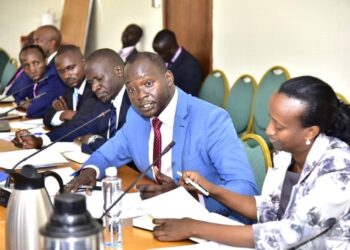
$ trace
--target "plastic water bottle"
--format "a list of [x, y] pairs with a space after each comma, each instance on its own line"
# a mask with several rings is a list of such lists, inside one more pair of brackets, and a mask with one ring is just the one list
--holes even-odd
[[[122, 249], [123, 239], [122, 230], [121, 211], [122, 213], [121, 200], [104, 216], [104, 225], [105, 247], [120, 249]], [[117, 169], [114, 167], [110, 167], [105, 170], [106, 177], [102, 181], [102, 189], [104, 200], [104, 210], [107, 210], [110, 206], [122, 193], [121, 179], [117, 177]]]

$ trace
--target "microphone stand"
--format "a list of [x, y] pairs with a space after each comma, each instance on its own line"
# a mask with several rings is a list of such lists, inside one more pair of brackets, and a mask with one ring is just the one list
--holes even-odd
[[[93, 122], [103, 116], [104, 116], [111, 111], [111, 109], [107, 109], [109, 110], [104, 111], [94, 118], [83, 124], [79, 126], [75, 129], [64, 135], [56, 140], [45, 146], [33, 153], [19, 161], [18, 163], [13, 166], [11, 170], [4, 171], [8, 173], [14, 170], [18, 165], [32, 157], [46, 149], [50, 147], [56, 143], [60, 141], [73, 133], [77, 131], [83, 127]], [[5, 185], [6, 189], [10, 187], [10, 182], [11, 178], [10, 175], [9, 175], [6, 180]]]
[[[35, 85], [35, 84], [45, 80], [49, 77], [47, 76], [45, 77], [44, 77], [36, 82], [34, 82], [12, 93], [11, 95], [14, 95], [19, 93], [26, 89]], [[0, 98], [0, 102], [1, 101], [7, 98], [10, 95], [5, 95], [4, 97]]]
[[42, 96], [46, 95], [46, 92], [44, 92], [35, 97], [31, 99], [27, 100], [25, 100], [22, 104], [10, 109], [5, 112], [0, 114], [0, 117], [4, 117], [7, 116], [8, 113], [14, 110], [22, 107], [26, 105], [26, 104], [31, 102], [42, 97]]
[[147, 173], [162, 157], [164, 155], [175, 145], [175, 141], [171, 141], [156, 159], [147, 167], [145, 171], [141, 172], [141, 176], [140, 174], [128, 187], [124, 192], [124, 193], [117, 198], [104, 212], [98, 220], [100, 222], [101, 222], [104, 216], [123, 198], [135, 185], [140, 179], [144, 177]]

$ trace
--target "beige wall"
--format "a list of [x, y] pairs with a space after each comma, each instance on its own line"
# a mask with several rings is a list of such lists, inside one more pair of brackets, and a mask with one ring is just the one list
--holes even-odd
[[[350, 0], [264, 0], [214, 0], [213, 21], [213, 68], [222, 69], [227, 75], [231, 85], [236, 78], [245, 73], [251, 74], [259, 81], [266, 70], [275, 65], [281, 65], [287, 68], [292, 76], [308, 74], [322, 78], [333, 86], [336, 91], [340, 92], [350, 99], [350, 48]], [[152, 8], [150, 0], [95, 0], [87, 46], [87, 53], [99, 48], [107, 47], [117, 50], [121, 47], [120, 36], [122, 31], [127, 24], [134, 23], [141, 25], [145, 33], [139, 48], [141, 50], [152, 50], [151, 44], [154, 36], [158, 30], [162, 28], [162, 8]], [[9, 52], [13, 57], [17, 57], [19, 49], [19, 36], [27, 33], [40, 25], [41, 14], [50, 9], [59, 19], [63, 6], [63, 0], [0, 0], [0, 46]]]
[[308, 0], [214, 0], [213, 24], [214, 36], [213, 46], [214, 56], [213, 67], [221, 69], [227, 74], [231, 84], [241, 75], [245, 73], [252, 74], [258, 82], [266, 70], [275, 65], [281, 65], [286, 67], [292, 77], [309, 74], [319, 77], [332, 85], [335, 90], [342, 93], [350, 100], [350, 0], [320, 0], [316, 1]]

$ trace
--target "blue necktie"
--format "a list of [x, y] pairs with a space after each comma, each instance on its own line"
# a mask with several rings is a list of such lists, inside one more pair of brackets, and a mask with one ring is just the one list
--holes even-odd
[[113, 137], [115, 134], [117, 130], [116, 125], [116, 108], [113, 107], [110, 113], [109, 130], [109, 138]]

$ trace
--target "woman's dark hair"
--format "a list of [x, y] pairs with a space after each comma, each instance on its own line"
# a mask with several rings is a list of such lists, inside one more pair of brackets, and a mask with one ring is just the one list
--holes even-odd
[[320, 129], [320, 133], [323, 133], [329, 136], [337, 137], [350, 145], [350, 107], [338, 99], [335, 92], [333, 90], [328, 84], [317, 78], [310, 76], [302, 76], [300, 77], [293, 78], [285, 82], [280, 88], [278, 92], [283, 93], [288, 96], [302, 101], [306, 103], [306, 109], [301, 118], [301, 123], [303, 127], [318, 126]]

